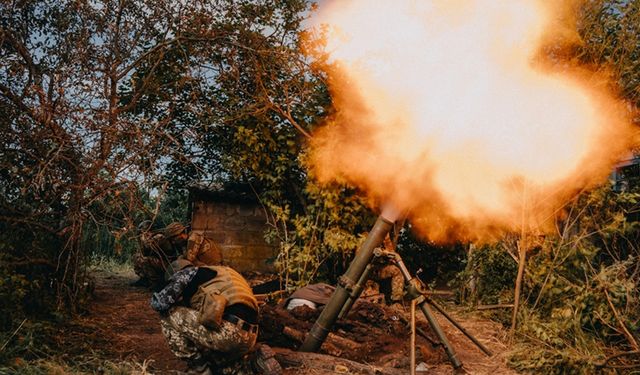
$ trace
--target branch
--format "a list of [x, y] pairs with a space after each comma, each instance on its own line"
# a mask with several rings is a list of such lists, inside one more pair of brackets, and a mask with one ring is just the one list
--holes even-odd
[[604, 292], [608, 303], [610, 307], [613, 312], [615, 317], [623, 332], [628, 341], [637, 353], [640, 349], [634, 337], [628, 330], [626, 326], [622, 320], [618, 312], [615, 308], [611, 300], [607, 290], [605, 288]]
[[[179, 36], [175, 38], [169, 40], [165, 40], [162, 42], [157, 44], [152, 48], [147, 51], [141, 55], [135, 60], [127, 66], [117, 75], [117, 79], [119, 80], [123, 78], [133, 69], [150, 56], [154, 54], [160, 50], [173, 44], [183, 41], [202, 42], [207, 41], [211, 41], [222, 38], [219, 36], [212, 35], [207, 37], [191, 37]], [[168, 30], [166, 31], [165, 36], [168, 32]]]
[[311, 134], [306, 131], [292, 116], [289, 110], [284, 110], [279, 106], [272, 103], [271, 104], [273, 109], [287, 120], [292, 125], [304, 136], [309, 139], [313, 138], [312, 137]]

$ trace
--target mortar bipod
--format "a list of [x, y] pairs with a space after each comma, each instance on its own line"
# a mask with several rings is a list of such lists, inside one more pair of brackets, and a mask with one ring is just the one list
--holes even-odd
[[[340, 278], [334, 292], [312, 327], [304, 341], [298, 350], [305, 352], [316, 352], [320, 348], [339, 316], [346, 316], [354, 302], [359, 297], [373, 267], [371, 263], [376, 256], [387, 261], [391, 260], [402, 272], [407, 292], [415, 299], [420, 298], [418, 305], [441, 342], [454, 368], [460, 368], [462, 364], [456, 355], [430, 309], [428, 303], [441, 313], [466, 335], [470, 336], [461, 326], [454, 321], [438, 306], [425, 296], [425, 288], [419, 280], [412, 277], [399, 256], [393, 252], [388, 254], [377, 248], [383, 243], [384, 238], [394, 226], [393, 222], [380, 215], [346, 271]], [[471, 340], [488, 354], [491, 353], [474, 339]]]
[[376, 258], [384, 258], [391, 262], [399, 268], [405, 281], [405, 288], [407, 296], [411, 299], [416, 299], [416, 303], [420, 308], [443, 346], [454, 367], [457, 368], [456, 363], [460, 363], [447, 338], [433, 315], [429, 306], [430, 305], [443, 316], [455, 327], [461, 332], [481, 350], [488, 356], [492, 356], [492, 352], [463, 327], [440, 306], [429, 297], [425, 287], [421, 280], [411, 275], [399, 254], [395, 252], [385, 251], [379, 248], [373, 251]]

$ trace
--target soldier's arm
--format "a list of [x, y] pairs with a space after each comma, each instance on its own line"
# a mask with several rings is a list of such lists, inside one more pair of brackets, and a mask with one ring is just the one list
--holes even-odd
[[167, 285], [160, 291], [152, 295], [151, 302], [151, 306], [156, 312], [164, 313], [181, 300], [183, 292], [197, 272], [197, 267], [191, 267], [179, 271], [173, 274], [169, 280]]

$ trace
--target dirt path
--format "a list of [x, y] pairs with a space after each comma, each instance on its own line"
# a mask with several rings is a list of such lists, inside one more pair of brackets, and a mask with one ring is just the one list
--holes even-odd
[[174, 356], [169, 349], [161, 332], [158, 314], [152, 310], [149, 304], [151, 292], [146, 289], [128, 285], [137, 278], [133, 272], [108, 273], [100, 271], [95, 274], [95, 297], [88, 315], [84, 319], [90, 319], [95, 326], [100, 327], [102, 337], [107, 341], [109, 348], [104, 348], [119, 360], [132, 360], [142, 364], [147, 364], [146, 368], [156, 374], [173, 374], [186, 369], [185, 364]]
[[[186, 365], [171, 353], [161, 332], [158, 315], [148, 306], [151, 292], [143, 288], [132, 287], [128, 284], [137, 279], [133, 271], [113, 273], [100, 271], [95, 273], [95, 299], [88, 314], [82, 319], [87, 319], [98, 331], [97, 333], [106, 347], [104, 351], [112, 356], [111, 360], [120, 360], [135, 361], [154, 374], [178, 374], [186, 370]], [[504, 330], [497, 323], [467, 316], [454, 315], [472, 333], [495, 353], [493, 357], [487, 357], [481, 352], [460, 332], [439, 316], [438, 319], [466, 369], [461, 373], [494, 375], [516, 374], [506, 367], [504, 357], [500, 354], [506, 350]], [[437, 375], [454, 373], [441, 349], [433, 349], [423, 340], [418, 340], [418, 363], [424, 361], [428, 369], [427, 373]], [[381, 350], [376, 361], [364, 361], [385, 368], [395, 368], [408, 371], [408, 345], [398, 341], [394, 346], [395, 350]], [[322, 367], [333, 371], [316, 370], [306, 366], [286, 369], [285, 374], [328, 374], [343, 373], [344, 366], [332, 357], [324, 356]], [[383, 342], [384, 337], [380, 337], [373, 341]], [[425, 319], [418, 316], [419, 321]]]

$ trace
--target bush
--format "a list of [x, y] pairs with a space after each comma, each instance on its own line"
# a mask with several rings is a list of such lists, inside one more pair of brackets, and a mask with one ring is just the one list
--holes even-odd
[[506, 241], [491, 245], [482, 245], [472, 250], [466, 262], [464, 270], [457, 275], [453, 284], [459, 292], [460, 301], [471, 303], [474, 305], [479, 304], [490, 305], [488, 304], [510, 303], [513, 299], [514, 282], [517, 272], [517, 264], [505, 249]]
[[[511, 352], [510, 363], [514, 368], [539, 373], [564, 373], [589, 374], [595, 372], [607, 356], [632, 350], [637, 345], [640, 326], [640, 299], [638, 293], [640, 282], [640, 250], [637, 245], [640, 235], [637, 222], [628, 221], [627, 216], [640, 200], [640, 194], [632, 192], [614, 193], [608, 185], [580, 196], [567, 208], [565, 217], [557, 223], [558, 233], [538, 238], [535, 246], [529, 251], [523, 282], [517, 329], [518, 343]], [[505, 249], [515, 249], [513, 238], [491, 246], [484, 246], [473, 252], [464, 271], [457, 278], [469, 290], [471, 284], [475, 283], [475, 294], [467, 293], [471, 301], [485, 303], [512, 303], [517, 265]], [[626, 358], [619, 360], [627, 364], [630, 359]]]
[[466, 259], [466, 245], [461, 244], [443, 245], [438, 245], [420, 240], [412, 231], [412, 225], [409, 221], [401, 232], [398, 239], [397, 250], [402, 257], [409, 270], [413, 273], [418, 275], [425, 283], [438, 286], [445, 285], [456, 277], [458, 273], [464, 270]]

